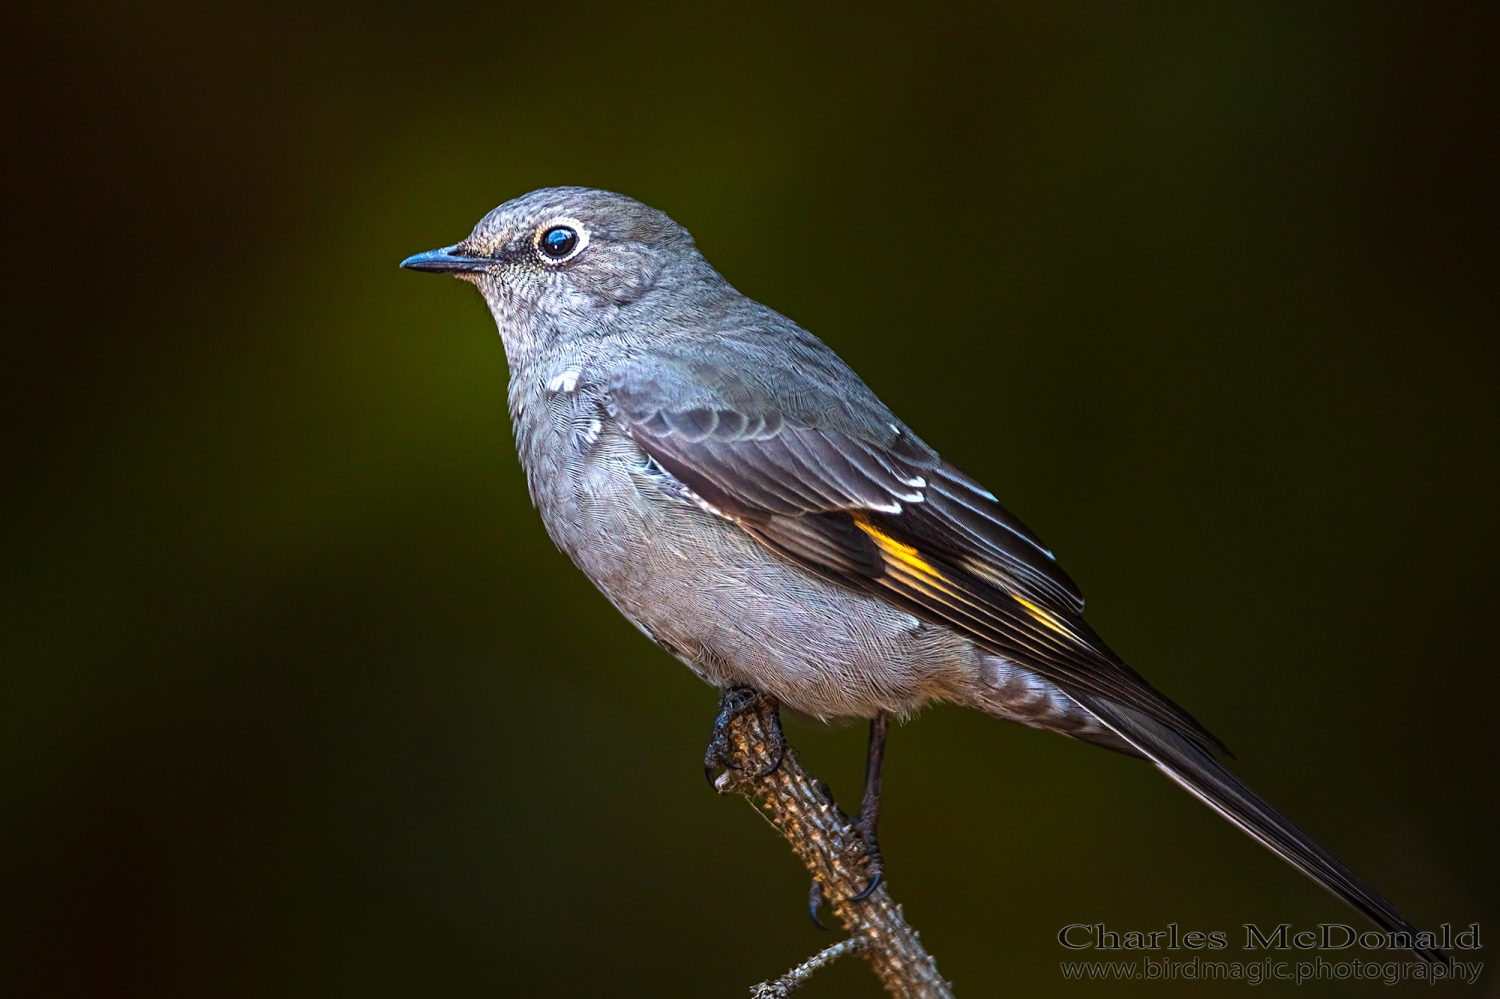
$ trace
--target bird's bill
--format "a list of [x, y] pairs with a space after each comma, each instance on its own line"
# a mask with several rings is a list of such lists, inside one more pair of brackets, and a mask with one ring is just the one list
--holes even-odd
[[434, 273], [481, 273], [487, 270], [493, 261], [483, 258], [468, 256], [455, 252], [459, 244], [416, 254], [406, 259], [400, 264], [401, 268]]

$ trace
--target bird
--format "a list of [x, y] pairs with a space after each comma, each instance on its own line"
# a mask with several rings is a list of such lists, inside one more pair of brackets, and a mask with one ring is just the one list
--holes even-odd
[[831, 348], [790, 319], [739, 292], [705, 260], [688, 231], [662, 212], [624, 195], [582, 187], [551, 187], [516, 197], [485, 215], [463, 241], [404, 259], [406, 269], [452, 275], [476, 287], [497, 324], [509, 368], [508, 406], [531, 498], [551, 539], [633, 625], [722, 694], [718, 727], [704, 766], [721, 764], [725, 721], [761, 697], [815, 719], [869, 719], [870, 737], [859, 825], [874, 865], [865, 897], [880, 879], [876, 833], [888, 721], [945, 701], [1142, 759], [1427, 961], [1447, 961], [1383, 896], [1274, 809], [1219, 761], [1229, 750], [1208, 729], [1124, 662], [1083, 619], [1084, 596], [1044, 543], [987, 488], [932, 448], [894, 414]]

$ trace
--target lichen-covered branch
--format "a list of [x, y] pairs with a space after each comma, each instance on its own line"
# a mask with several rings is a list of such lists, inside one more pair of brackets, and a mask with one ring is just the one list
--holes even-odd
[[755, 996], [786, 996], [819, 967], [843, 955], [857, 952], [866, 959], [891, 995], [905, 999], [952, 999], [952, 990], [888, 893], [885, 881], [860, 902], [851, 899], [869, 885], [864, 839], [833, 801], [826, 788], [807, 774], [792, 747], [786, 746], [778, 767], [776, 756], [779, 738], [775, 704], [766, 699], [735, 717], [727, 729], [733, 765], [716, 779], [719, 791], [744, 793], [791, 845], [821, 889], [832, 910], [848, 932], [850, 939], [817, 955], [782, 978], [756, 987]]

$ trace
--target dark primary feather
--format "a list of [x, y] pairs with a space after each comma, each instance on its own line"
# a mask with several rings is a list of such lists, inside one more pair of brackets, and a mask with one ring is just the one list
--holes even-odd
[[1169, 728], [1133, 710], [1096, 697], [1083, 696], [1083, 703], [1171, 778], [1225, 818], [1386, 931], [1409, 934], [1410, 949], [1427, 961], [1447, 963], [1449, 959], [1440, 949], [1415, 947], [1418, 931], [1385, 898], [1285, 818], [1234, 775], [1197, 746]]

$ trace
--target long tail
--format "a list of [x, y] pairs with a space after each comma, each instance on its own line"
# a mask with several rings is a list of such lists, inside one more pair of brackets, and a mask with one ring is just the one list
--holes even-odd
[[1279, 813], [1197, 745], [1144, 714], [1102, 698], [1075, 694], [1095, 715], [1178, 784], [1297, 869], [1388, 932], [1409, 934], [1410, 949], [1426, 961], [1447, 964], [1452, 960], [1439, 949], [1416, 947], [1418, 931], [1381, 895]]

